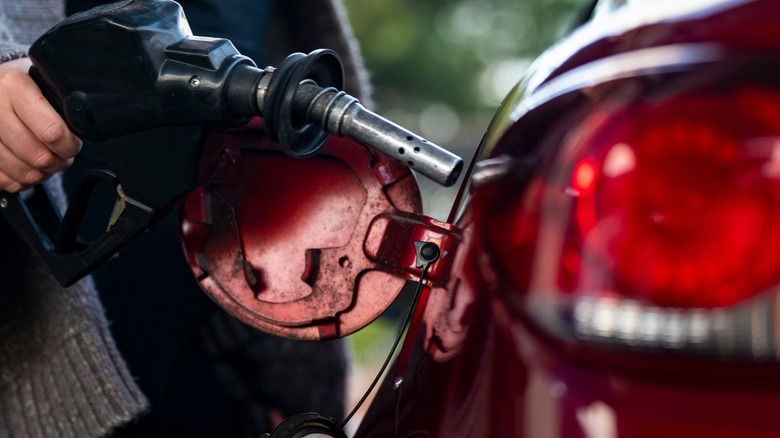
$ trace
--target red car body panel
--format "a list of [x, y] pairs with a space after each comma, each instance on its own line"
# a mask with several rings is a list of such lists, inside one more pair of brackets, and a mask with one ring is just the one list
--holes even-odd
[[[765, 294], [749, 294], [731, 302], [704, 303], [702, 312], [730, 312], [738, 304], [758, 300], [745, 322], [771, 328], [759, 343], [756, 328], [745, 341], [696, 351], [691, 344], [631, 344], [608, 334], [596, 339], [561, 329], [571, 321], [549, 320], [547, 308], [535, 306], [550, 296], [528, 291], [539, 275], [529, 266], [540, 257], [534, 248], [525, 253], [505, 242], [518, 241], [549, 226], [533, 212], [538, 198], [528, 195], [555, 165], [529, 158], [549, 155], [543, 148], [555, 149], [567, 141], [564, 132], [571, 132], [627, 83], [665, 82], [673, 76], [683, 94], [703, 83], [702, 90], [729, 88], [736, 82], [755, 83], [772, 92], [779, 88], [775, 67], [780, 57], [780, 5], [772, 0], [734, 1], [640, 2], [615, 9], [583, 25], [538, 59], [530, 73], [502, 104], [481, 146], [475, 171], [457, 209], [463, 212], [456, 223], [465, 238], [456, 256], [452, 278], [446, 288], [433, 288], [420, 321], [423, 327], [407, 336], [404, 348], [415, 351], [410, 359], [390, 372], [358, 430], [357, 437], [391, 436], [634, 437], [682, 436], [689, 437], [780, 437], [780, 367], [776, 353], [780, 336], [767, 321], [778, 317], [773, 285]], [[639, 302], [667, 312], [671, 306], [640, 295]], [[647, 101], [649, 86], [638, 91], [635, 102]], [[713, 71], [726, 73], [713, 80]], [[562, 297], [564, 303], [578, 292]]]

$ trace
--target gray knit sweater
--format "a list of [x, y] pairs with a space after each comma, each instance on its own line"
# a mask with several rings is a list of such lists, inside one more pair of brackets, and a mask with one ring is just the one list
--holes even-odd
[[[137, 387], [119, 355], [109, 332], [104, 313], [91, 281], [87, 279], [67, 289], [60, 286], [0, 218], [0, 437], [94, 437], [104, 435], [114, 427], [130, 420], [146, 408], [146, 399]], [[0, 0], [0, 60], [5, 61], [23, 56], [30, 43], [52, 25], [62, 18], [63, 6], [59, 0]], [[64, 197], [56, 180], [49, 186], [60, 203]]]
[[[93, 437], [105, 435], [115, 427], [129, 421], [147, 408], [147, 402], [130, 375], [112, 340], [104, 313], [91, 280], [86, 279], [69, 288], [62, 288], [0, 217], [0, 437]], [[266, 43], [270, 61], [275, 64], [294, 47], [298, 50], [310, 50], [321, 47], [333, 48], [344, 57], [348, 91], [369, 105], [366, 77], [340, 3], [333, 1], [306, 2], [306, 8], [299, 2], [279, 2], [269, 31]], [[0, 0], [0, 62], [23, 57], [32, 41], [63, 17], [63, 2], [59, 0]], [[59, 178], [55, 177], [48, 183], [57, 203], [65, 204]]]

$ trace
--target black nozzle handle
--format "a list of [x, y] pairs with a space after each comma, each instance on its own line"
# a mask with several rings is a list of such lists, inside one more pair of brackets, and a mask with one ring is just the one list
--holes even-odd
[[[24, 193], [11, 193], [0, 190], [0, 213], [17, 232], [20, 237], [37, 255], [58, 282], [67, 287], [84, 277], [117, 252], [150, 226], [162, 213], [140, 203], [129, 200], [122, 215], [110, 229], [96, 239], [90, 242], [78, 242], [78, 226], [87, 210], [87, 203], [73, 202], [63, 218], [55, 205], [51, 196], [44, 185], [40, 184]], [[91, 192], [97, 183], [106, 182], [116, 185], [118, 181], [110, 171], [102, 170], [80, 180], [77, 190]], [[86, 194], [76, 199], [88, 199], [90, 195]]]

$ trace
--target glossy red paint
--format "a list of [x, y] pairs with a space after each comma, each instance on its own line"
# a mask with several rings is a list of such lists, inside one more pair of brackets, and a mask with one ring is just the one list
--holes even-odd
[[[415, 351], [406, 366], [390, 374], [361, 425], [357, 437], [499, 436], [504, 437], [780, 437], [780, 380], [777, 285], [780, 281], [773, 224], [777, 209], [773, 148], [780, 143], [777, 121], [777, 80], [780, 63], [780, 8], [772, 0], [734, 1], [634, 2], [585, 24], [537, 61], [529, 77], [504, 102], [482, 144], [462, 217], [456, 222], [463, 235], [447, 286], [432, 289], [421, 329], [404, 342]], [[636, 225], [647, 219], [647, 202], [664, 206], [674, 236]], [[610, 238], [592, 242], [584, 238], [613, 214], [635, 221], [611, 228]], [[583, 319], [578, 304], [607, 306], [590, 319]], [[631, 153], [607, 160], [610, 151], [624, 142]], [[583, 247], [590, 242], [599, 258], [584, 259]], [[655, 270], [679, 273], [661, 281]], [[696, 327], [701, 320], [709, 324], [703, 333]], [[707, 294], [723, 286], [727, 292]]]

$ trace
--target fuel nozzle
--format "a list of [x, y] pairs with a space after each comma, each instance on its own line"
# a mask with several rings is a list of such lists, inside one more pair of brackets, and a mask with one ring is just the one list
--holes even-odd
[[[330, 133], [354, 138], [365, 145], [386, 153], [444, 185], [454, 184], [462, 167], [461, 159], [365, 109], [356, 99], [343, 93], [343, 70], [338, 56], [330, 50], [291, 55], [276, 68], [258, 69], [252, 60], [240, 54], [228, 39], [193, 36], [180, 5], [173, 0], [122, 0], [67, 17], [35, 41], [28, 51], [32, 64], [30, 74], [48, 100], [81, 139], [87, 140], [102, 164], [83, 174], [63, 216], [41, 185], [29, 196], [0, 193], [0, 212], [33, 249], [62, 285], [73, 284], [163, 217], [187, 195], [205, 184], [221, 163], [220, 141], [211, 142], [209, 133], [245, 123], [252, 117], [262, 115], [267, 132], [287, 154], [302, 158], [318, 152]], [[80, 233], [85, 229], [95, 186], [109, 184], [119, 195], [117, 209], [106, 232], [86, 243]]]
[[329, 133], [338, 136], [348, 137], [387, 155], [438, 183], [447, 186], [455, 184], [464, 164], [461, 158], [408, 130], [368, 110], [355, 98], [344, 92], [342, 64], [337, 54], [329, 49], [319, 49], [308, 54], [296, 53], [286, 58], [277, 68], [269, 67], [261, 70], [248, 65], [241, 65], [236, 68], [228, 88], [228, 107], [237, 117], [257, 114], [263, 116], [267, 132], [272, 139], [279, 142], [283, 151], [292, 157], [304, 158], [316, 153], [323, 145]]
[[48, 99], [80, 138], [100, 142], [123, 135], [161, 127], [239, 124], [253, 116], [262, 116], [270, 137], [279, 142], [286, 154], [302, 158], [314, 154], [324, 143], [329, 133], [349, 137], [399, 160], [406, 165], [444, 185], [454, 184], [463, 166], [460, 158], [366, 109], [354, 98], [344, 93], [343, 69], [338, 55], [330, 50], [318, 50], [308, 54], [297, 53], [289, 56], [276, 68], [258, 69], [249, 58], [242, 56], [228, 40], [192, 35], [180, 6], [171, 0], [127, 0], [73, 15], [51, 29], [34, 43], [29, 51], [33, 66], [30, 72]]

